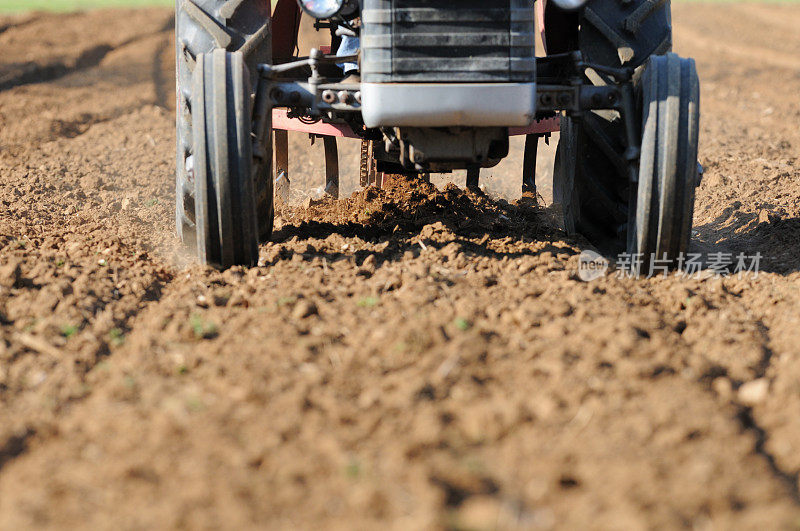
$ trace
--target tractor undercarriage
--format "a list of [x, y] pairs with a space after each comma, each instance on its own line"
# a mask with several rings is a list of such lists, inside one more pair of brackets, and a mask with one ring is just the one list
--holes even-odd
[[[699, 177], [697, 161], [698, 83], [694, 63], [667, 53], [671, 40], [669, 2], [632, 1], [621, 6], [614, 0], [545, 0], [509, 0], [489, 5], [480, 0], [455, 3], [424, 0], [280, 0], [271, 14], [241, 45], [238, 52], [213, 49], [213, 62], [201, 53], [190, 59], [205, 60], [218, 79], [194, 77], [190, 90], [184, 84], [178, 92], [188, 101], [204, 93], [211, 113], [202, 115], [204, 128], [191, 127], [179, 113], [179, 223], [185, 241], [225, 248], [224, 233], [209, 239], [207, 233], [241, 225], [235, 209], [251, 203], [245, 192], [251, 184], [231, 182], [243, 167], [252, 167], [257, 216], [259, 240], [264, 241], [271, 233], [275, 185], [288, 183], [288, 131], [299, 131], [324, 140], [326, 164], [325, 193], [338, 198], [339, 187], [337, 138], [354, 138], [362, 141], [360, 184], [381, 186], [387, 174], [426, 175], [467, 169], [467, 187], [478, 188], [481, 168], [493, 167], [509, 154], [509, 136], [526, 135], [521, 192], [536, 198], [536, 162], [539, 140], [557, 131], [561, 132], [554, 173], [554, 200], [563, 206], [565, 231], [582, 233], [603, 252], [636, 251], [671, 260], [686, 249], [693, 207], [693, 192]], [[332, 45], [311, 50], [308, 56], [295, 56], [301, 8], [319, 19], [314, 26], [330, 31]], [[229, 152], [227, 161], [207, 155], [216, 145], [237, 145], [230, 136], [251, 137], [253, 150]], [[227, 99], [249, 81], [253, 104], [248, 110]], [[250, 230], [229, 232], [227, 237], [237, 249], [255, 249], [237, 238], [252, 238]], [[216, 6], [216, 0], [183, 0], [185, 16], [197, 20], [196, 2]], [[230, 20], [222, 10], [229, 5], [257, 7], [256, 0], [223, 3], [214, 16]], [[354, 55], [344, 55], [342, 39], [361, 39]], [[536, 57], [537, 22], [543, 44], [550, 48], [543, 57]], [[255, 50], [271, 45], [271, 60], [255, 60]], [[224, 267], [242, 261], [238, 258], [206, 261]], [[210, 203], [200, 209], [190, 186], [194, 179], [194, 190]], [[543, 32], [548, 19], [560, 31], [553, 36]], [[235, 77], [224, 62], [244, 69]], [[361, 71], [359, 76], [347, 75], [348, 65]], [[209, 183], [195, 183], [198, 173]], [[218, 250], [214, 256], [232, 256]]]

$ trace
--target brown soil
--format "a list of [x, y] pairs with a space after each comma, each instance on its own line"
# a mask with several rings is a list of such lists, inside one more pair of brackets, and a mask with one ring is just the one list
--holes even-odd
[[[171, 13], [168, 9], [0, 19], [0, 476], [0, 528], [378, 528], [795, 528], [800, 520], [800, 313], [800, 193], [798, 159], [800, 108], [800, 8], [788, 6], [691, 6], [675, 8], [676, 49], [697, 59], [703, 82], [702, 161], [707, 171], [698, 195], [695, 245], [704, 250], [763, 252], [767, 272], [754, 278], [630, 280], [613, 276], [585, 284], [576, 278], [577, 256], [585, 245], [555, 230], [548, 211], [515, 205], [520, 150], [485, 182], [498, 201], [450, 187], [396, 185], [389, 190], [360, 192], [345, 200], [282, 209], [274, 243], [262, 247], [262, 267], [221, 273], [191, 264], [173, 237], [173, 102]], [[321, 182], [321, 155], [301, 137], [292, 139], [295, 190], [311, 190]], [[344, 181], [348, 194], [355, 189], [355, 146], [347, 145]]]

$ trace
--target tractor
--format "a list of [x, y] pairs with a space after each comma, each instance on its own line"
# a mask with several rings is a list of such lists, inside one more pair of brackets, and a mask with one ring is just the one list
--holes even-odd
[[[580, 234], [604, 254], [625, 253], [676, 265], [690, 241], [695, 189], [702, 175], [698, 160], [699, 82], [694, 61], [672, 53], [670, 0], [231, 0], [177, 0], [177, 140], [176, 217], [178, 233], [202, 263], [224, 269], [237, 265], [252, 266], [258, 263], [259, 244], [269, 240], [273, 230], [276, 177], [288, 171], [288, 130], [323, 138], [326, 162], [325, 192], [338, 198], [338, 139], [361, 140], [361, 185], [380, 187], [391, 174], [424, 177], [432, 172], [467, 171], [467, 187], [478, 187], [481, 168], [493, 167], [509, 154], [509, 137], [525, 135], [525, 154], [520, 174], [523, 194], [536, 195], [536, 158], [540, 141], [559, 131], [553, 178], [554, 203], [559, 204], [564, 231]], [[298, 36], [302, 16], [313, 17], [315, 29], [330, 33], [330, 44], [299, 53]], [[536, 55], [537, 38], [545, 51]]]

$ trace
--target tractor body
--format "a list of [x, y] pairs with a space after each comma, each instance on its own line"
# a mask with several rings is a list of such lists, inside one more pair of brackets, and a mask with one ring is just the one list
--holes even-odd
[[467, 0], [456, 3], [443, 2], [434, 9], [424, 1], [398, 3], [390, 0], [367, 0], [362, 10], [362, 43], [361, 74], [363, 103], [362, 114], [366, 127], [526, 127], [534, 121], [536, 108], [535, 12], [528, 0], [487, 3], [481, 0]]
[[[342, 86], [328, 76], [331, 71], [320, 61], [315, 67], [321, 78], [311, 76], [285, 81], [280, 74], [273, 77], [272, 106], [288, 108], [288, 116], [347, 125], [356, 136], [381, 141], [374, 151], [380, 166], [393, 173], [438, 172], [494, 166], [508, 154], [509, 127], [514, 134], [551, 132], [559, 128], [556, 120], [537, 124], [536, 42], [537, 13], [530, 0], [509, 0], [487, 4], [481, 0], [466, 0], [462, 2], [431, 2], [423, 0], [364, 0], [359, 9], [352, 12], [350, 20], [357, 20], [361, 49], [359, 57], [360, 84]], [[318, 23], [318, 27], [332, 30], [331, 51], [337, 48], [337, 35], [349, 21], [341, 20], [337, 23]]]
[[[647, 0], [458, 0], [277, 0], [271, 8], [261, 0], [178, 0], [178, 226], [185, 243], [197, 242], [201, 260], [223, 267], [257, 262], [258, 242], [268, 239], [273, 227], [275, 181], [288, 180], [288, 131], [302, 132], [324, 140], [326, 161], [325, 192], [336, 199], [339, 187], [337, 137], [358, 138], [362, 143], [360, 184], [381, 186], [389, 175], [426, 176], [432, 172], [467, 170], [467, 188], [478, 189], [481, 168], [493, 167], [509, 154], [509, 137], [525, 134], [525, 154], [521, 173], [522, 194], [536, 200], [535, 174], [538, 142], [553, 132], [561, 131], [554, 172], [554, 200], [562, 205], [565, 231], [581, 233], [606, 254], [623, 251], [646, 255], [643, 264], [659, 258], [675, 264], [688, 245], [696, 184], [701, 171], [697, 162], [699, 87], [694, 62], [672, 55], [670, 3]], [[316, 30], [330, 33], [330, 45], [298, 53], [298, 35], [302, 13], [313, 15]], [[252, 139], [252, 150], [241, 147], [245, 138]], [[544, 53], [537, 56], [537, 37]], [[250, 91], [251, 100], [237, 96]]]

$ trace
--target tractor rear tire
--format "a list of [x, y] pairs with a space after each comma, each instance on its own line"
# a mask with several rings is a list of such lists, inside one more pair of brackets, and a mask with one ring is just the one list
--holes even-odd
[[[186, 246], [194, 247], [197, 237], [195, 206], [195, 169], [193, 137], [193, 106], [192, 81], [198, 56], [219, 49], [231, 52], [241, 50], [250, 73], [250, 87], [256, 88], [257, 64], [272, 63], [270, 10], [269, 3], [264, 0], [176, 0], [177, 152], [176, 179], [176, 226], [178, 234]], [[261, 241], [266, 241], [271, 234], [273, 214], [271, 207], [272, 201], [271, 156], [268, 156], [265, 163], [257, 165], [254, 176], [258, 201], [259, 233]], [[265, 146], [269, 155], [271, 146]]]
[[662, 55], [672, 50], [671, 4], [669, 0], [591, 0], [580, 14], [580, 30], [578, 36], [579, 46], [585, 61], [612, 67], [626, 67], [637, 68], [646, 63], [651, 55]]
[[225, 269], [235, 265], [254, 266], [258, 261], [257, 215], [253, 179], [253, 171], [250, 76], [241, 52], [230, 53], [220, 49], [198, 56], [193, 79], [194, 107], [193, 111], [194, 125], [193, 132], [195, 188], [194, 197], [198, 256], [202, 263]]
[[652, 260], [673, 267], [677, 266], [687, 251], [691, 236], [695, 191], [699, 177], [698, 167], [699, 93], [699, 81], [694, 61], [671, 54], [651, 58], [644, 71], [641, 83], [643, 114], [642, 138], [638, 189], [632, 205], [628, 245], [628, 253], [641, 259], [641, 267], [647, 268]]
[[[554, 202], [569, 201], [561, 204], [562, 210], [573, 217], [563, 224], [568, 231], [582, 234], [604, 254], [613, 255], [626, 250], [629, 212], [630, 192], [628, 162], [624, 156], [627, 148], [624, 125], [618, 113], [605, 111], [587, 112], [579, 122], [564, 117], [558, 151], [566, 157], [575, 156], [574, 162], [556, 167], [554, 173]], [[651, 56], [665, 53], [671, 50], [672, 36], [669, 0], [592, 0], [573, 22], [578, 24], [579, 30], [576, 39], [563, 39], [565, 47], [576, 42], [586, 62], [617, 68], [628, 67], [640, 70]], [[588, 80], [596, 85], [609, 84], [611, 80], [595, 71]], [[571, 18], [560, 20], [555, 17], [568, 17], [553, 12], [552, 17], [564, 26]], [[557, 53], [570, 51], [551, 46], [547, 53]], [[556, 196], [556, 190], [574, 191], [568, 196]], [[563, 184], [558, 179], [567, 179]]]
[[569, 234], [577, 233], [578, 213], [576, 209], [578, 203], [573, 198], [579, 195], [576, 185], [575, 176], [575, 169], [578, 159], [576, 136], [573, 132], [574, 123], [569, 117], [565, 116], [561, 118], [560, 139], [556, 150], [553, 175], [553, 202], [561, 206], [562, 229]]

